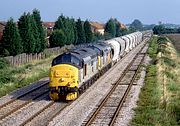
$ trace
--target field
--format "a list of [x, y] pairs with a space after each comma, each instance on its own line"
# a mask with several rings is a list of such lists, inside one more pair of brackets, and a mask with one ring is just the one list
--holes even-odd
[[173, 44], [179, 53], [180, 51], [180, 34], [166, 34], [168, 35], [164, 35], [167, 36], [173, 43]]

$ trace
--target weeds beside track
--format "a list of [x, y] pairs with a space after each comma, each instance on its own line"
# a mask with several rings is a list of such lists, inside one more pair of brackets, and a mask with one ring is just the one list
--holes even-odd
[[135, 110], [135, 115], [131, 122], [132, 126], [146, 125], [150, 126], [161, 125], [166, 126], [175, 125], [180, 125], [180, 92], [178, 75], [180, 75], [179, 68], [180, 68], [179, 63], [179, 57], [176, 51], [168, 39], [164, 37], [153, 37], [153, 38], [150, 42], [150, 46], [148, 52], [149, 55], [152, 59], [152, 63], [147, 68], [147, 74], [145, 80], [145, 84], [141, 90], [140, 97], [139, 95], [140, 98], [138, 102], [138, 106]]

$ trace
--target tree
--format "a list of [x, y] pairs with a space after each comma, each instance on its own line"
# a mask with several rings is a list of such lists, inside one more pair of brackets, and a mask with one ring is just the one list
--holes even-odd
[[34, 53], [40, 53], [41, 51], [41, 46], [40, 33], [38, 32], [38, 28], [35, 20], [33, 14], [31, 17], [31, 26], [33, 30], [33, 34], [35, 41], [35, 46]]
[[40, 13], [41, 12], [36, 9], [34, 9], [33, 12], [33, 14], [32, 14], [36, 23], [39, 35], [40, 42], [39, 46], [40, 46], [38, 50], [37, 51], [37, 52], [41, 52], [45, 49], [46, 45], [45, 38], [45, 32], [43, 28], [40, 14]]
[[153, 24], [149, 24], [151, 25], [144, 25], [143, 31], [144, 30], [151, 30], [157, 25]]
[[177, 33], [180, 33], [180, 27], [178, 28], [177, 29]]
[[142, 22], [137, 19], [135, 19], [132, 23], [131, 25], [130, 23], [130, 29], [142, 31], [143, 29], [143, 24], [141, 23]]
[[128, 34], [128, 30], [125, 28], [121, 28], [120, 31], [120, 36], [122, 36]]
[[76, 26], [76, 23], [74, 19], [72, 19], [72, 23], [74, 35], [73, 45], [74, 43], [76, 46], [78, 39], [78, 34]]
[[60, 46], [61, 47], [65, 45], [66, 41], [66, 37], [63, 31], [61, 30], [57, 30], [53, 31], [53, 32], [50, 37], [49, 42], [50, 40], [50, 45], [51, 47], [55, 47]]
[[[109, 19], [105, 26], [105, 34], [107, 35], [108, 39], [114, 37], [115, 37], [116, 33], [116, 27], [115, 22], [111, 17], [110, 21]], [[109, 37], [108, 38], [108, 36], [109, 36]]]
[[128, 32], [129, 34], [137, 31], [134, 27], [129, 27]]
[[75, 38], [76, 40], [75, 36], [76, 38], [75, 34], [75, 30], [74, 32], [75, 28], [74, 30], [75, 24], [75, 22], [73, 18], [71, 19], [62, 15], [60, 16], [59, 16], [57, 21], [55, 23], [55, 29], [58, 29], [63, 31], [66, 36], [66, 44], [71, 44], [75, 42], [76, 41]]
[[1, 39], [0, 41], [0, 58], [3, 54], [4, 48], [3, 47]]
[[31, 17], [30, 13], [24, 13], [19, 19], [18, 26], [20, 35], [22, 39], [23, 47], [23, 49], [25, 53], [33, 53], [35, 52], [36, 40], [34, 37], [34, 35], [33, 30], [34, 30], [32, 26], [32, 22], [30, 21], [34, 21], [32, 19], [32, 15]]
[[65, 26], [65, 30], [64, 31], [65, 35], [67, 35], [67, 42], [65, 43], [70, 44], [72, 44], [74, 41], [74, 33], [73, 22], [74, 20], [67, 17], [66, 19], [65, 17], [65, 23], [64, 21]]
[[58, 29], [61, 30], [59, 29], [64, 30], [65, 29], [64, 24], [65, 17], [62, 15], [61, 16], [60, 15], [55, 23], [54, 29], [56, 29], [54, 30]]
[[15, 24], [13, 20], [11, 17], [9, 21], [8, 19], [7, 25], [6, 23], [5, 30], [3, 32], [3, 39], [2, 37], [3, 42], [2, 47], [9, 52], [9, 54], [14, 56], [15, 55], [22, 53], [23, 49], [21, 41], [21, 38], [17, 27], [16, 26], [16, 22]]
[[88, 43], [92, 42], [93, 38], [93, 34], [91, 28], [91, 26], [88, 20], [87, 19], [84, 23], [84, 28], [86, 40], [87, 44]]
[[121, 35], [121, 23], [116, 19], [114, 19], [116, 30], [115, 38], [116, 37], [122, 36]]
[[99, 40], [100, 40], [104, 39], [104, 35], [100, 34], [99, 32], [95, 32], [94, 34], [93, 32], [93, 41], [96, 42]]
[[79, 18], [76, 23], [77, 33], [78, 37], [77, 42], [79, 44], [87, 42], [86, 41], [84, 29], [81, 19]]
[[154, 34], [164, 34], [166, 30], [164, 26], [162, 25], [156, 25], [153, 29]]

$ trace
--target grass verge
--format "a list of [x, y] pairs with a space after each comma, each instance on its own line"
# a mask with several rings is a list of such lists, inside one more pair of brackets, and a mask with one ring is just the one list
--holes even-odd
[[152, 64], [150, 64], [147, 68], [147, 72], [145, 80], [145, 85], [142, 87], [141, 92], [139, 96], [139, 100], [137, 103], [137, 108], [135, 108], [135, 115], [133, 119], [131, 120], [131, 124], [134, 126], [169, 126], [174, 125], [172, 126], [180, 125], [180, 79], [178, 79], [180, 75], [180, 67], [179, 62], [180, 64], [179, 56], [176, 51], [174, 47], [167, 38], [161, 37], [153, 37], [150, 41], [150, 46], [148, 50], [148, 54], [152, 59]]
[[[1, 97], [11, 92], [12, 91], [22, 87], [39, 80], [40, 79], [44, 78], [42, 77], [47, 77], [49, 72], [49, 67], [50, 69], [51, 62], [54, 57], [55, 56], [51, 56], [50, 58], [44, 59], [40, 61], [34, 61], [34, 62], [23, 65], [17, 67], [7, 66], [1, 68], [0, 71], [0, 97]], [[1, 59], [1, 65], [3, 65], [3, 67], [6, 63]]]

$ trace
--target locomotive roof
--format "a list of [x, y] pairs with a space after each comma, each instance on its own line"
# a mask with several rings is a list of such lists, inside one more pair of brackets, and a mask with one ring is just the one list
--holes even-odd
[[87, 48], [78, 49], [82, 52], [85, 52], [89, 54], [90, 54], [92, 59], [93, 59], [95, 56], [96, 58], [98, 53], [94, 50], [91, 48], [85, 47]]
[[77, 58], [85, 63], [92, 59], [91, 55], [92, 57], [92, 54], [82, 50], [75, 50], [71, 52], [71, 54], [76, 56]]
[[84, 48], [78, 49], [75, 51], [81, 52], [83, 54], [84, 52], [84, 55], [94, 57], [92, 56], [97, 56], [97, 52], [91, 48], [86, 47]]
[[[110, 45], [107, 44], [103, 42], [100, 43], [94, 44], [88, 47], [93, 49], [96, 48], [100, 51], [96, 52], [99, 54], [101, 50], [102, 51], [105, 52], [111, 49]], [[97, 51], [97, 50], [96, 49], [96, 51]]]
[[77, 66], [81, 68], [84, 62], [85, 63], [86, 63], [90, 61], [94, 58], [97, 57], [97, 52], [94, 50], [90, 48], [80, 48], [82, 49], [77, 49], [67, 53], [62, 54], [58, 56], [54, 59], [52, 64], [53, 66], [59, 64], [67, 63]]

